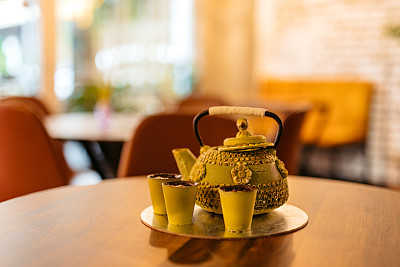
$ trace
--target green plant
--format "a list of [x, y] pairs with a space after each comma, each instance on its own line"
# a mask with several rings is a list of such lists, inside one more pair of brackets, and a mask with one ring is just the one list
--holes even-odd
[[398, 26], [393, 26], [389, 27], [387, 31], [389, 35], [393, 37], [400, 38], [400, 25]]

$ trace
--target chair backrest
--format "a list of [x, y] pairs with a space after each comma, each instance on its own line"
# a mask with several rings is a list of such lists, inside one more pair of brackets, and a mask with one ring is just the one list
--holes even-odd
[[283, 161], [287, 170], [290, 175], [295, 175], [299, 174], [301, 152], [303, 145], [301, 138], [301, 131], [304, 124], [304, 120], [308, 110], [303, 110], [295, 111], [287, 115], [283, 123], [283, 128], [284, 128], [280, 142], [277, 148], [277, 155], [279, 159]]
[[[8, 96], [0, 99], [0, 104], [3, 106], [19, 107], [34, 115], [39, 119], [41, 123], [44, 123], [45, 117], [51, 114], [46, 106], [39, 99], [34, 97], [20, 96]], [[71, 180], [74, 174], [70, 167], [68, 165], [63, 154], [63, 141], [59, 140], [51, 139], [52, 146], [56, 151], [56, 156], [59, 163], [60, 168], [62, 168], [64, 176], [64, 180], [67, 184]]]
[[[135, 131], [130, 141], [124, 145], [122, 152], [117, 176], [122, 177], [138, 175], [144, 175], [152, 173], [163, 172], [177, 173], [178, 169], [172, 153], [172, 149], [177, 148], [189, 148], [197, 157], [199, 154], [200, 147], [195, 137], [193, 129], [193, 121], [194, 115], [173, 113], [175, 114], [160, 114], [150, 116], [144, 119]], [[222, 145], [225, 138], [229, 137], [233, 137], [237, 134], [237, 129], [235, 121], [225, 118], [213, 116], [203, 118], [199, 123], [199, 130], [205, 144], [211, 146]]]
[[210, 96], [209, 96], [192, 95], [188, 97], [181, 100], [177, 105], [177, 112], [193, 113], [196, 114], [213, 106], [222, 106], [227, 105], [227, 103], [221, 99]]
[[63, 174], [58, 162], [56, 152], [43, 125], [37, 117], [26, 109], [20, 107], [7, 105], [0, 105], [0, 201], [37, 191], [55, 187], [65, 185]]
[[8, 96], [10, 97], [5, 97], [0, 100], [2, 104], [16, 106], [21, 106], [33, 113], [41, 120], [43, 120], [45, 116], [49, 115], [50, 113], [47, 107], [38, 99], [34, 97], [18, 96]]

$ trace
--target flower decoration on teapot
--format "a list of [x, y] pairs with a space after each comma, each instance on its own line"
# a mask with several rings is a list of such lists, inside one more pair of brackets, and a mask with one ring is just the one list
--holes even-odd
[[248, 184], [250, 181], [252, 176], [252, 172], [245, 162], [237, 162], [237, 163], [234, 168], [232, 168], [231, 172], [232, 178], [235, 184]]

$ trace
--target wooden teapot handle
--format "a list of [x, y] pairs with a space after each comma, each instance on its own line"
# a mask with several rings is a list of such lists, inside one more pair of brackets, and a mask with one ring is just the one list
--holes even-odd
[[273, 147], [276, 149], [280, 141], [283, 129], [283, 125], [281, 120], [278, 115], [263, 108], [242, 107], [232, 106], [214, 106], [216, 107], [211, 107], [207, 110], [201, 112], [196, 115], [193, 121], [193, 125], [195, 134], [198, 141], [202, 148], [204, 144], [198, 130], [198, 123], [201, 118], [208, 115], [223, 115], [221, 114], [229, 115], [227, 114], [242, 115], [257, 116], [262, 118], [265, 117], [269, 117], [273, 119], [277, 122], [278, 126], [278, 130]]

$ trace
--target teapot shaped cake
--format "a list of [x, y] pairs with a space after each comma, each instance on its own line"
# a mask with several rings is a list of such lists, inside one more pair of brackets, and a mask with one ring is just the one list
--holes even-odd
[[[257, 188], [257, 195], [253, 214], [263, 214], [282, 206], [288, 199], [287, 171], [283, 162], [276, 157], [276, 148], [280, 140], [283, 128], [281, 119], [274, 113], [262, 108], [222, 106], [216, 106], [199, 113], [194, 119], [194, 132], [201, 148], [200, 155], [197, 159], [189, 149], [184, 148], [174, 149], [173, 154], [183, 179], [195, 181], [199, 184], [196, 200], [196, 204], [207, 211], [222, 214], [220, 199], [218, 190], [220, 186], [239, 184], [247, 184]], [[275, 120], [279, 126], [274, 143], [267, 142], [264, 135], [252, 135], [247, 131], [248, 123], [245, 118], [238, 119], [237, 124], [239, 131], [235, 138], [226, 138], [222, 146], [211, 147], [204, 145], [198, 130], [198, 123], [201, 118], [208, 115], [221, 115], [223, 114], [246, 115], [250, 116], [269, 117]]]

